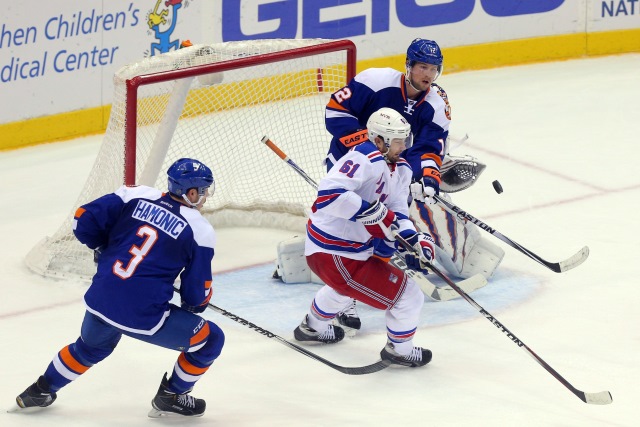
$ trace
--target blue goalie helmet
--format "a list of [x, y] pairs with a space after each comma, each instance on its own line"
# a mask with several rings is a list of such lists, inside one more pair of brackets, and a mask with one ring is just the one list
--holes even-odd
[[168, 181], [168, 189], [170, 193], [181, 197], [188, 192], [189, 189], [196, 188], [200, 196], [204, 196], [210, 187], [214, 187], [209, 193], [209, 195], [213, 194], [213, 189], [215, 189], [215, 185], [212, 170], [198, 160], [187, 158], [181, 158], [174, 162], [167, 171]]
[[438, 75], [442, 74], [443, 64], [443, 56], [439, 46], [435, 41], [417, 38], [410, 44], [407, 50], [406, 65], [408, 67], [412, 67], [417, 62], [421, 62], [438, 66]]

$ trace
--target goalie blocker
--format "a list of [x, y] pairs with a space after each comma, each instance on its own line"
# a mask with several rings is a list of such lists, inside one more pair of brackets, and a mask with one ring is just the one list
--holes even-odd
[[[436, 204], [430, 206], [420, 202], [414, 202], [410, 208], [410, 215], [419, 231], [430, 233], [436, 242], [435, 252], [437, 262], [452, 276], [465, 279], [481, 273], [487, 279], [492, 276], [504, 257], [504, 250], [481, 236], [476, 227], [466, 220], [459, 220]], [[296, 237], [280, 242], [277, 249], [276, 271], [273, 276], [288, 284], [313, 282], [312, 283], [325, 284], [308, 268], [304, 254], [304, 236]], [[464, 190], [473, 185], [486, 166], [470, 156], [459, 157], [447, 155], [441, 169], [442, 182], [441, 187], [442, 193], [452, 193]]]

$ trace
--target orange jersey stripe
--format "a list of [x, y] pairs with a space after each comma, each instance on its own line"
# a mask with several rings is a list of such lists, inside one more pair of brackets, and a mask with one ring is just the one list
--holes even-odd
[[208, 369], [210, 367], [201, 368], [196, 366], [192, 364], [188, 361], [183, 352], [178, 359], [178, 364], [182, 370], [188, 374], [196, 376], [204, 374]]
[[346, 108], [341, 105], [336, 101], [335, 101], [332, 97], [328, 103], [327, 102], [327, 107], [332, 109], [336, 109], [344, 111], [348, 111]]
[[90, 368], [82, 364], [75, 359], [70, 352], [68, 345], [59, 352], [60, 359], [64, 362], [64, 364], [68, 367], [73, 371], [81, 374], [87, 371]]
[[87, 211], [84, 208], [80, 207], [75, 211], [74, 218], [78, 218]]
[[429, 159], [433, 160], [438, 166], [439, 168], [442, 164], [442, 159], [437, 154], [431, 153], [426, 153], [421, 156], [421, 158], [422, 160]]
[[199, 332], [190, 339], [190, 346], [192, 346], [201, 342], [205, 340], [208, 336], [210, 332], [209, 325], [209, 324], [205, 322], [205, 324]]
[[205, 289], [207, 290], [211, 288], [212, 282], [213, 281], [205, 281]]

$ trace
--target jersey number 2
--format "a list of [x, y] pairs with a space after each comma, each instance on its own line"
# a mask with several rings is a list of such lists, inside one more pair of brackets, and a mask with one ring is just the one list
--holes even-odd
[[132, 276], [140, 262], [142, 262], [155, 243], [158, 237], [157, 230], [147, 225], [144, 225], [139, 228], [136, 234], [138, 237], [146, 237], [141, 246], [132, 245], [129, 251], [129, 253], [134, 256], [130, 260], [126, 268], [123, 268], [123, 263], [119, 260], [114, 263], [113, 268], [113, 273], [123, 279], [127, 279]]

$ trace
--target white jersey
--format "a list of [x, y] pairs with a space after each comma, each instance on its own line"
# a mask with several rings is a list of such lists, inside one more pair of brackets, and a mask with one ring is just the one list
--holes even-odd
[[395, 164], [387, 164], [383, 156], [372, 142], [368, 141], [353, 148], [339, 160], [319, 183], [318, 196], [312, 207], [307, 229], [307, 237], [305, 245], [305, 256], [318, 252], [334, 254], [352, 259], [367, 260], [373, 253], [372, 237], [363, 224], [355, 220], [355, 216], [360, 213], [372, 203], [378, 200], [396, 214], [400, 229], [416, 231], [408, 216], [409, 185], [411, 180], [412, 170], [408, 163], [402, 158]]

